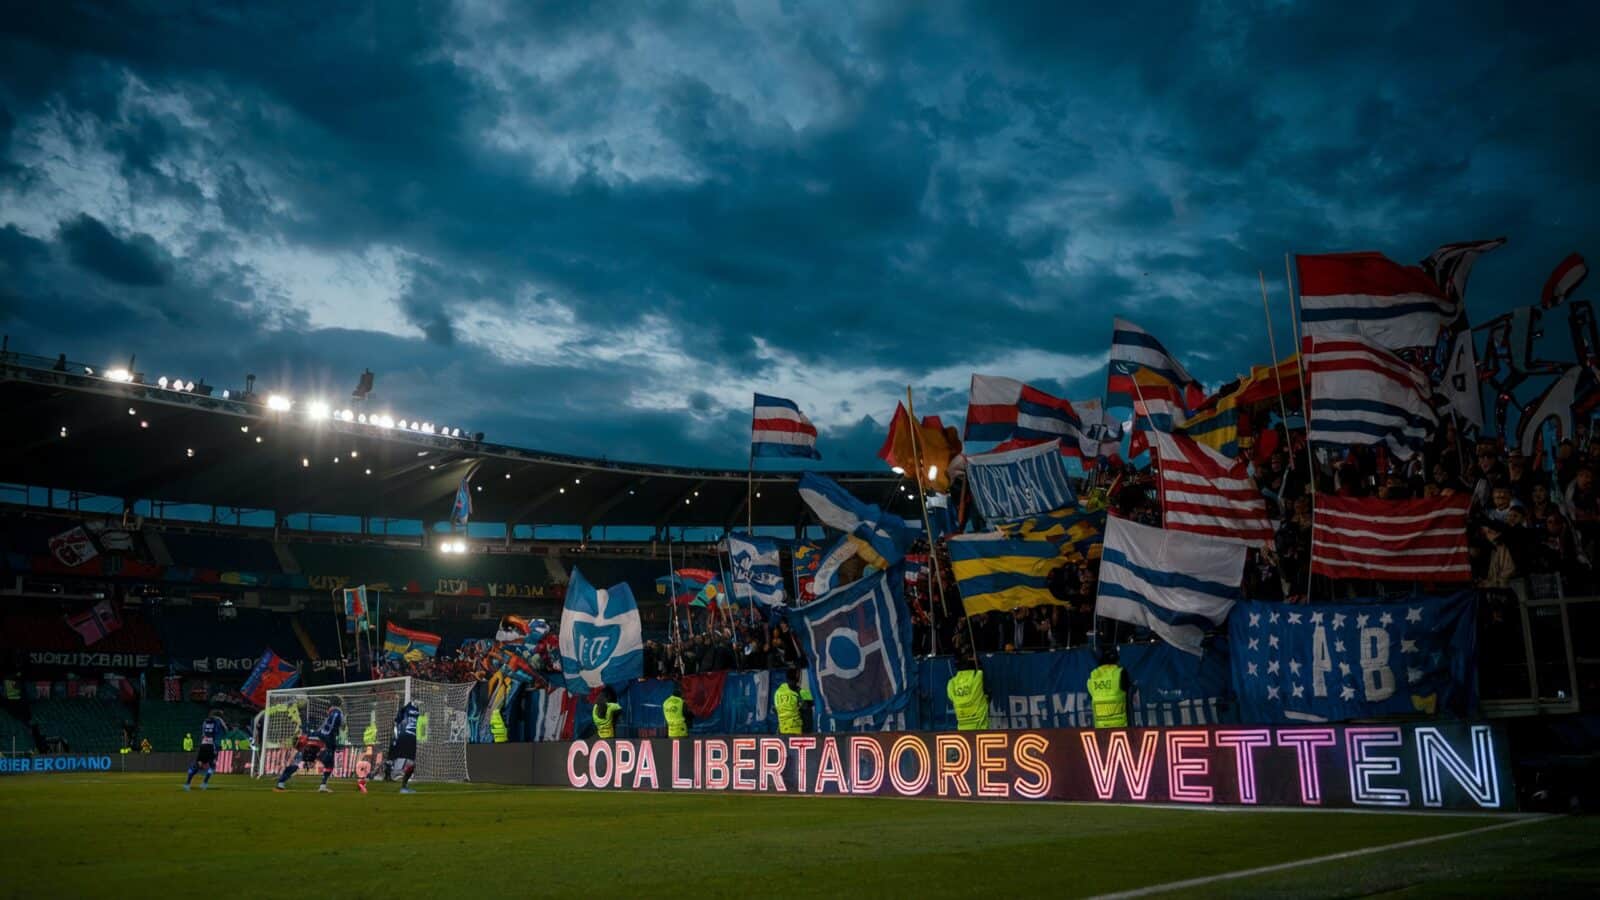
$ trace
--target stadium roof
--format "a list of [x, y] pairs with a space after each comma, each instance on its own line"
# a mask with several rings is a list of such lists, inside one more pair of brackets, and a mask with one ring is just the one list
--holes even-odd
[[[0, 481], [125, 498], [273, 510], [283, 515], [309, 513], [442, 521], [448, 519], [461, 476], [473, 471], [473, 521], [548, 525], [737, 527], [746, 522], [746, 471], [695, 469], [576, 457], [341, 419], [339, 410], [318, 419], [301, 409], [269, 410], [263, 397], [246, 401], [117, 380], [83, 366], [6, 352], [0, 371], [0, 409], [11, 437], [0, 450]], [[789, 527], [812, 521], [797, 492], [798, 473], [755, 472], [754, 524]], [[910, 518], [915, 510], [892, 473], [828, 473], [863, 500], [885, 504]]]

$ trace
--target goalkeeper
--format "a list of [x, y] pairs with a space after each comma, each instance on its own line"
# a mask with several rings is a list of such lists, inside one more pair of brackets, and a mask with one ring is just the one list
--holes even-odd
[[[302, 760], [308, 767], [314, 762], [320, 762], [322, 769], [322, 780], [318, 792], [333, 792], [327, 783], [335, 768], [336, 753], [344, 719], [341, 697], [334, 697], [316, 732], [310, 735], [302, 748]], [[279, 777], [275, 790], [286, 790], [287, 781], [299, 767], [298, 763], [291, 761]], [[314, 743], [320, 752], [313, 754], [311, 747]]]

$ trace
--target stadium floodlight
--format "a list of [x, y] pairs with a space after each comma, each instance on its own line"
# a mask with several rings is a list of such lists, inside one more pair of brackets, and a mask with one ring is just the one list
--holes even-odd
[[407, 429], [408, 423], [406, 419], [401, 419], [395, 424], [399, 429], [403, 430]]
[[106, 372], [104, 377], [109, 380], [125, 383], [133, 381], [133, 373], [128, 369], [119, 367], [110, 369]]
[[186, 458], [194, 458], [195, 453], [193, 448], [186, 448]]
[[927, 477], [930, 481], [937, 478], [938, 468], [936, 465], [930, 465], [928, 469]]
[[255, 439], [255, 443], [259, 444], [263, 441], [262, 437], [258, 435]]
[[161, 376], [157, 382], [158, 387], [162, 389], [167, 389], [169, 382], [168, 378], [165, 376]]
[[461, 430], [458, 428], [451, 428], [451, 437], [459, 438], [461, 435]]
[[269, 394], [266, 403], [267, 408], [276, 411], [287, 411], [291, 408], [292, 404], [291, 400], [285, 396], [277, 394]]
[[389, 414], [384, 414], [376, 418], [375, 422], [380, 427], [386, 429], [391, 429], [396, 425], [394, 420]]
[[325, 401], [319, 400], [311, 400], [307, 406], [307, 413], [308, 417], [314, 420], [322, 420], [328, 418], [331, 411], [329, 406]]
[[422, 433], [431, 434], [435, 434], [435, 428], [431, 421], [423, 424], [421, 429]]
[[65, 438], [68, 436], [68, 428], [65, 426], [60, 426], [60, 437]]
[[128, 410], [128, 415], [132, 416], [136, 415], [136, 409], [131, 406]]
[[755, 496], [756, 500], [761, 498], [761, 494], [760, 492], [756, 492], [754, 496]]
[[141, 429], [146, 429], [150, 426], [147, 420], [141, 420], [139, 424]]
[[243, 433], [249, 433], [249, 425], [241, 425], [239, 430]]
[[231, 399], [231, 391], [225, 388], [222, 393], [222, 399], [226, 400]]
[[347, 408], [340, 411], [339, 418], [346, 423], [354, 421], [355, 415], [353, 411]]
[[894, 474], [899, 475], [905, 475], [905, 468], [898, 466], [893, 466], [891, 470]]
[[310, 461], [309, 458], [302, 457], [302, 467], [307, 469], [310, 465]]
[[[250, 763], [253, 777], [276, 776], [298, 753], [294, 746], [304, 724], [320, 723], [335, 699], [341, 703], [353, 739], [368, 722], [390, 723], [403, 702], [414, 702], [429, 721], [427, 740], [417, 741], [417, 768], [412, 781], [459, 782], [468, 780], [467, 747], [473, 729], [468, 710], [474, 683], [446, 684], [406, 677], [308, 687], [299, 686], [268, 691], [265, 711], [256, 716], [262, 738]], [[336, 761], [337, 771], [355, 773], [360, 763], [369, 763], [375, 772], [384, 762], [384, 744], [369, 746], [354, 740], [341, 744]]]
[[371, 475], [373, 471], [369, 468], [365, 469], [365, 475]]
[[359, 451], [355, 450], [351, 450], [349, 455], [352, 459], [359, 458]]

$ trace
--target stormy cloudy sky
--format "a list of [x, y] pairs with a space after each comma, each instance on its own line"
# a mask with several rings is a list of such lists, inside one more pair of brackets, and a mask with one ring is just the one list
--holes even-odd
[[1475, 320], [1532, 301], [1551, 266], [1574, 249], [1600, 255], [1600, 72], [1596, 4], [1219, 3], [665, 2], [333, 3], [19, 3], [0, 20], [0, 323], [15, 349], [103, 365], [137, 353], [141, 369], [235, 386], [253, 371], [264, 386], [345, 397], [364, 365], [378, 372], [377, 395], [396, 412], [465, 422], [506, 443], [616, 458], [743, 466], [752, 389], [796, 398], [821, 426], [830, 465], [868, 467], [897, 395], [914, 384], [923, 410], [959, 414], [971, 372], [1013, 375], [1077, 399], [1100, 395], [1112, 314], [1125, 314], [1157, 334], [1212, 385], [1268, 357], [1255, 272], [1263, 268], [1282, 311], [1284, 252], [1377, 249], [1413, 262], [1444, 242], [1508, 235], [1511, 244], [1479, 263], [1468, 299]]

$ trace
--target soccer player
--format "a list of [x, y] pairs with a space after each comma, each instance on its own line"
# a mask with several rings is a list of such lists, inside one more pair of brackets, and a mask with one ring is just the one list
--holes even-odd
[[390, 749], [389, 759], [393, 768], [401, 773], [401, 794], [415, 794], [414, 790], [409, 788], [409, 783], [416, 770], [418, 739], [418, 729], [421, 711], [413, 701], [407, 701], [397, 711], [394, 723], [393, 740]]
[[[313, 736], [302, 734], [297, 737], [294, 747], [301, 753], [298, 760], [292, 759], [282, 772], [274, 788], [275, 792], [285, 792], [287, 788], [287, 781], [298, 769], [302, 763], [308, 767], [316, 764], [323, 750], [323, 745], [319, 739]], [[325, 784], [318, 790], [327, 790]]]
[[190, 790], [192, 779], [199, 770], [205, 769], [201, 790], [207, 790], [216, 765], [216, 754], [227, 731], [227, 727], [219, 709], [212, 709], [202, 725], [201, 731], [202, 735], [195, 759], [189, 768], [183, 787], [185, 791]]
[[[304, 762], [308, 765], [315, 761], [322, 764], [322, 779], [318, 792], [333, 792], [327, 783], [334, 770], [336, 754], [344, 719], [342, 708], [342, 698], [334, 697], [319, 726], [311, 736], [321, 749], [320, 755], [313, 756], [308, 748], [303, 755]], [[285, 790], [287, 780], [300, 767], [292, 761], [282, 773], [276, 787]]]

